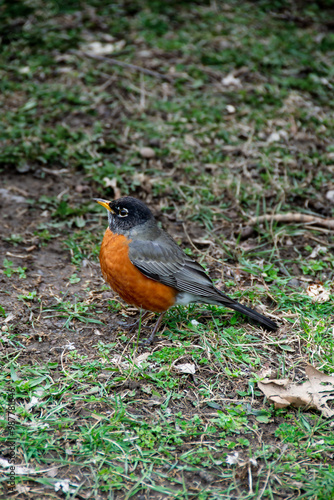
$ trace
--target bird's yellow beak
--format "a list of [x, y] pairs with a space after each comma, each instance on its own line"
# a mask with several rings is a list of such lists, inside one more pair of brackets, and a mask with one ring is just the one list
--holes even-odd
[[100, 199], [96, 199], [95, 197], [94, 201], [95, 201], [112, 213], [115, 214], [115, 212], [110, 208], [110, 204], [111, 202], [106, 200]]

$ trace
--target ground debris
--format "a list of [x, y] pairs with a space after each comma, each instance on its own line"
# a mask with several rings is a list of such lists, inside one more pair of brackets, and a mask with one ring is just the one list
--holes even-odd
[[319, 410], [324, 416], [329, 418], [334, 416], [334, 410], [328, 406], [327, 401], [334, 399], [334, 377], [326, 375], [310, 365], [306, 365], [305, 372], [309, 380], [301, 384], [294, 383], [287, 379], [275, 380], [265, 379], [258, 383], [258, 386], [268, 399], [274, 403], [276, 408], [284, 408], [289, 406], [310, 408]]
[[311, 298], [313, 302], [320, 302], [318, 303], [326, 302], [330, 300], [330, 294], [328, 290], [326, 290], [322, 284], [317, 283], [315, 284], [310, 284], [306, 290], [306, 294]]

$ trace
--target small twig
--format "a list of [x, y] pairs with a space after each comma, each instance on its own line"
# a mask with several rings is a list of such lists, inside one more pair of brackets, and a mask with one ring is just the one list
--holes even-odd
[[186, 227], [184, 223], [182, 223], [183, 229], [186, 236], [189, 242], [194, 249], [199, 253], [203, 255], [205, 253], [203, 252], [197, 248], [191, 239], [187, 231]]
[[248, 467], [248, 471], [249, 487], [249, 494], [253, 494], [253, 484], [252, 477], [251, 466], [249, 463]]
[[97, 60], [107, 62], [110, 64], [117, 65], [134, 71], [138, 71], [147, 75], [157, 78], [166, 80], [172, 83], [173, 79], [170, 75], [165, 75], [156, 71], [150, 70], [146, 68], [122, 61], [118, 60], [114, 58], [106, 57], [86, 52], [76, 51], [71, 51], [80, 56], [85, 56]]
[[44, 168], [41, 168], [42, 171], [48, 174], [56, 176], [64, 176], [65, 173], [66, 175], [69, 171], [68, 169], [64, 168], [57, 170], [53, 170], [46, 168], [42, 167]]
[[6, 253], [7, 256], [23, 259], [33, 259], [33, 256], [30, 254], [25, 255], [19, 254], [15, 254], [8, 251]]
[[269, 465], [269, 468], [264, 484], [262, 489], [260, 493], [259, 500], [261, 499], [266, 489], [271, 472], [271, 469]]
[[329, 229], [334, 229], [334, 219], [327, 219], [310, 215], [303, 214], [299, 213], [286, 213], [284, 214], [268, 214], [257, 217], [253, 217], [249, 219], [248, 224], [253, 225], [267, 221], [269, 222], [273, 221], [280, 222], [296, 222], [308, 224], [317, 224], [321, 226], [325, 227]]

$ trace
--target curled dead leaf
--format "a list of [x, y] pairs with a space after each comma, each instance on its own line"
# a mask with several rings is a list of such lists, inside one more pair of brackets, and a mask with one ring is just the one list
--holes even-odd
[[288, 379], [274, 380], [265, 379], [257, 383], [259, 388], [269, 400], [273, 402], [276, 408], [284, 408], [289, 406], [300, 407], [305, 407], [319, 410], [324, 416], [329, 418], [334, 416], [334, 410], [328, 406], [327, 401], [334, 400], [334, 377], [326, 375], [310, 365], [306, 365], [305, 372], [309, 380], [301, 384], [294, 383]]
[[193, 147], [199, 146], [197, 142], [191, 134], [185, 134], [184, 139], [185, 144]]
[[327, 248], [325, 246], [317, 245], [313, 250], [309, 257], [310, 259], [314, 259], [318, 257], [319, 254], [326, 254], [327, 252]]
[[321, 303], [329, 301], [330, 297], [329, 291], [325, 289], [323, 285], [319, 284], [312, 284], [307, 287], [306, 292], [313, 302], [319, 302]]
[[183, 372], [181, 373], [195, 374], [195, 364], [187, 363], [184, 364], [174, 365], [174, 368], [179, 371]]
[[225, 86], [229, 86], [238, 87], [238, 88], [242, 87], [241, 81], [239, 78], [233, 77], [235, 76], [231, 73], [226, 76], [227, 77], [222, 78], [222, 84]]
[[117, 179], [115, 178], [109, 179], [111, 178], [105, 177], [103, 179], [104, 184], [105, 182], [105, 187], [112, 187], [114, 191], [114, 195], [115, 199], [119, 198], [121, 195], [121, 193], [118, 187], [117, 186]]
[[226, 463], [229, 465], [236, 465], [238, 464], [240, 460], [239, 456], [239, 452], [235, 452], [230, 455], [227, 455], [226, 459]]
[[120, 41], [112, 43], [102, 43], [99, 41], [94, 41], [87, 44], [82, 47], [84, 51], [85, 51], [90, 54], [95, 55], [108, 55], [118, 51], [122, 50], [126, 43], [124, 40], [120, 40]]
[[149, 351], [138, 356], [134, 359], [134, 364], [139, 367], [143, 364], [151, 354]]

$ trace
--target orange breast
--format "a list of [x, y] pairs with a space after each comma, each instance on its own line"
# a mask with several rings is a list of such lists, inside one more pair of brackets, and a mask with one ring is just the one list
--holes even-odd
[[99, 257], [102, 273], [104, 278], [115, 292], [127, 303], [146, 310], [156, 312], [164, 312], [175, 303], [177, 291], [173, 288], [162, 284], [144, 276], [131, 262], [128, 255], [130, 241], [123, 235], [118, 235], [113, 233], [107, 227], [102, 243]]

